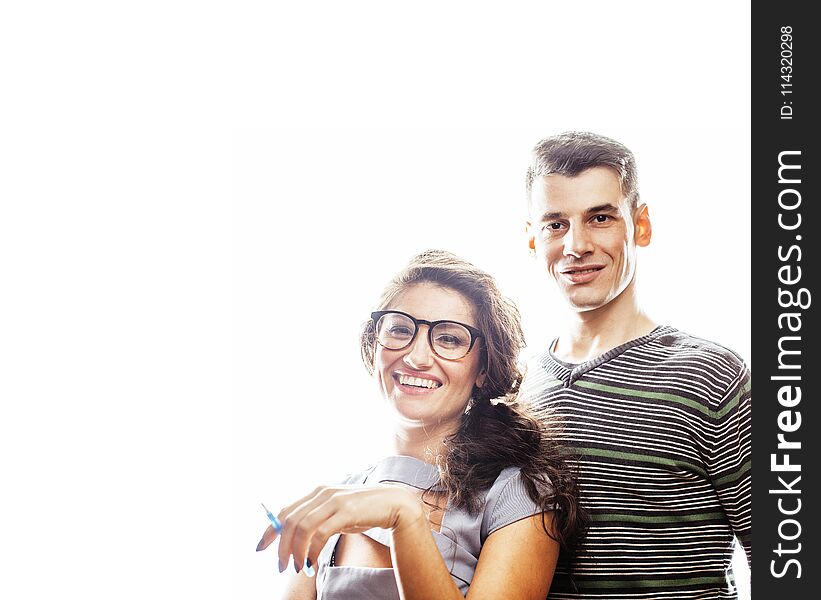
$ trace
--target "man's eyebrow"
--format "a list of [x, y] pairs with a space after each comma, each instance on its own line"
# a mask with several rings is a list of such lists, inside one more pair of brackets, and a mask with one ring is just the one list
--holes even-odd
[[[585, 214], [599, 213], [604, 213], [615, 214], [620, 212], [619, 207], [610, 203], [606, 203], [587, 208], [585, 210]], [[543, 222], [558, 219], [566, 218], [566, 214], [562, 212], [546, 212], [541, 216], [540, 221]]]
[[609, 203], [591, 207], [586, 210], [587, 213], [616, 213], [620, 212], [619, 207]]
[[541, 216], [540, 221], [544, 222], [545, 221], [553, 220], [563, 218], [565, 217], [565, 214], [561, 212], [546, 212]]

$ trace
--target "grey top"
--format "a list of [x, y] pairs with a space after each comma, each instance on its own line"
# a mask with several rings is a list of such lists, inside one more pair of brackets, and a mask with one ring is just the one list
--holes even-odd
[[[441, 525], [441, 532], [431, 531], [454, 581], [465, 595], [472, 580], [482, 546], [487, 537], [495, 531], [514, 522], [541, 512], [540, 508], [531, 500], [524, 488], [518, 468], [510, 467], [501, 471], [494, 483], [486, 492], [479, 511], [473, 516], [463, 509], [446, 508]], [[318, 600], [400, 600], [393, 569], [349, 566], [328, 566], [339, 538], [338, 534], [331, 537], [318, 557], [316, 584]], [[438, 469], [433, 465], [408, 456], [392, 456], [384, 459], [370, 470], [350, 476], [344, 483], [352, 484], [400, 483], [420, 489], [437, 489]], [[363, 533], [377, 542], [389, 547], [391, 543], [390, 530], [374, 528]]]

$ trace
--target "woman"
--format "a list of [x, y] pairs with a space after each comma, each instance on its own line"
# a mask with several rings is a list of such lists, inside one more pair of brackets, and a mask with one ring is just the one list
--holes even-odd
[[[361, 335], [361, 356], [395, 414], [395, 456], [384, 459], [368, 471], [350, 477], [343, 485], [319, 488], [280, 511], [279, 562], [281, 572], [292, 555], [297, 575], [286, 594], [287, 599], [395, 598], [431, 600], [470, 598], [545, 599], [561, 547], [571, 552], [582, 528], [572, 480], [544, 423], [532, 418], [513, 398], [522, 377], [515, 362], [524, 343], [517, 308], [500, 294], [493, 279], [478, 268], [444, 251], [430, 251], [417, 256], [387, 287], [377, 308]], [[265, 549], [278, 535], [269, 526], [256, 549]], [[306, 576], [316, 568], [316, 578]]]

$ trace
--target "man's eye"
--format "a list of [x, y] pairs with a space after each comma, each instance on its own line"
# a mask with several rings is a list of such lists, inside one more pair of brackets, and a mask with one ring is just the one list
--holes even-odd
[[562, 225], [562, 224], [557, 222], [554, 222], [546, 224], [546, 228], [553, 230], [557, 230], [561, 229]]
[[611, 218], [607, 215], [595, 215], [593, 219], [594, 219], [594, 221], [598, 223], [602, 223], [607, 222]]

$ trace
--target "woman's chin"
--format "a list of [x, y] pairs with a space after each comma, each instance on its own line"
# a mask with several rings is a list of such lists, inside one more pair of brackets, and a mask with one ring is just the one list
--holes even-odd
[[452, 422], [454, 429], [459, 427], [462, 412], [450, 413], [439, 410], [435, 410], [431, 405], [421, 402], [417, 399], [402, 401], [392, 402], [392, 409], [399, 426], [410, 429], [419, 428], [430, 430], [434, 428], [440, 429], [444, 423]]
[[429, 407], [419, 406], [410, 406], [411, 402], [402, 402], [400, 403], [394, 403], [393, 408], [394, 413], [398, 420], [403, 424], [420, 426], [433, 422], [438, 420]]

